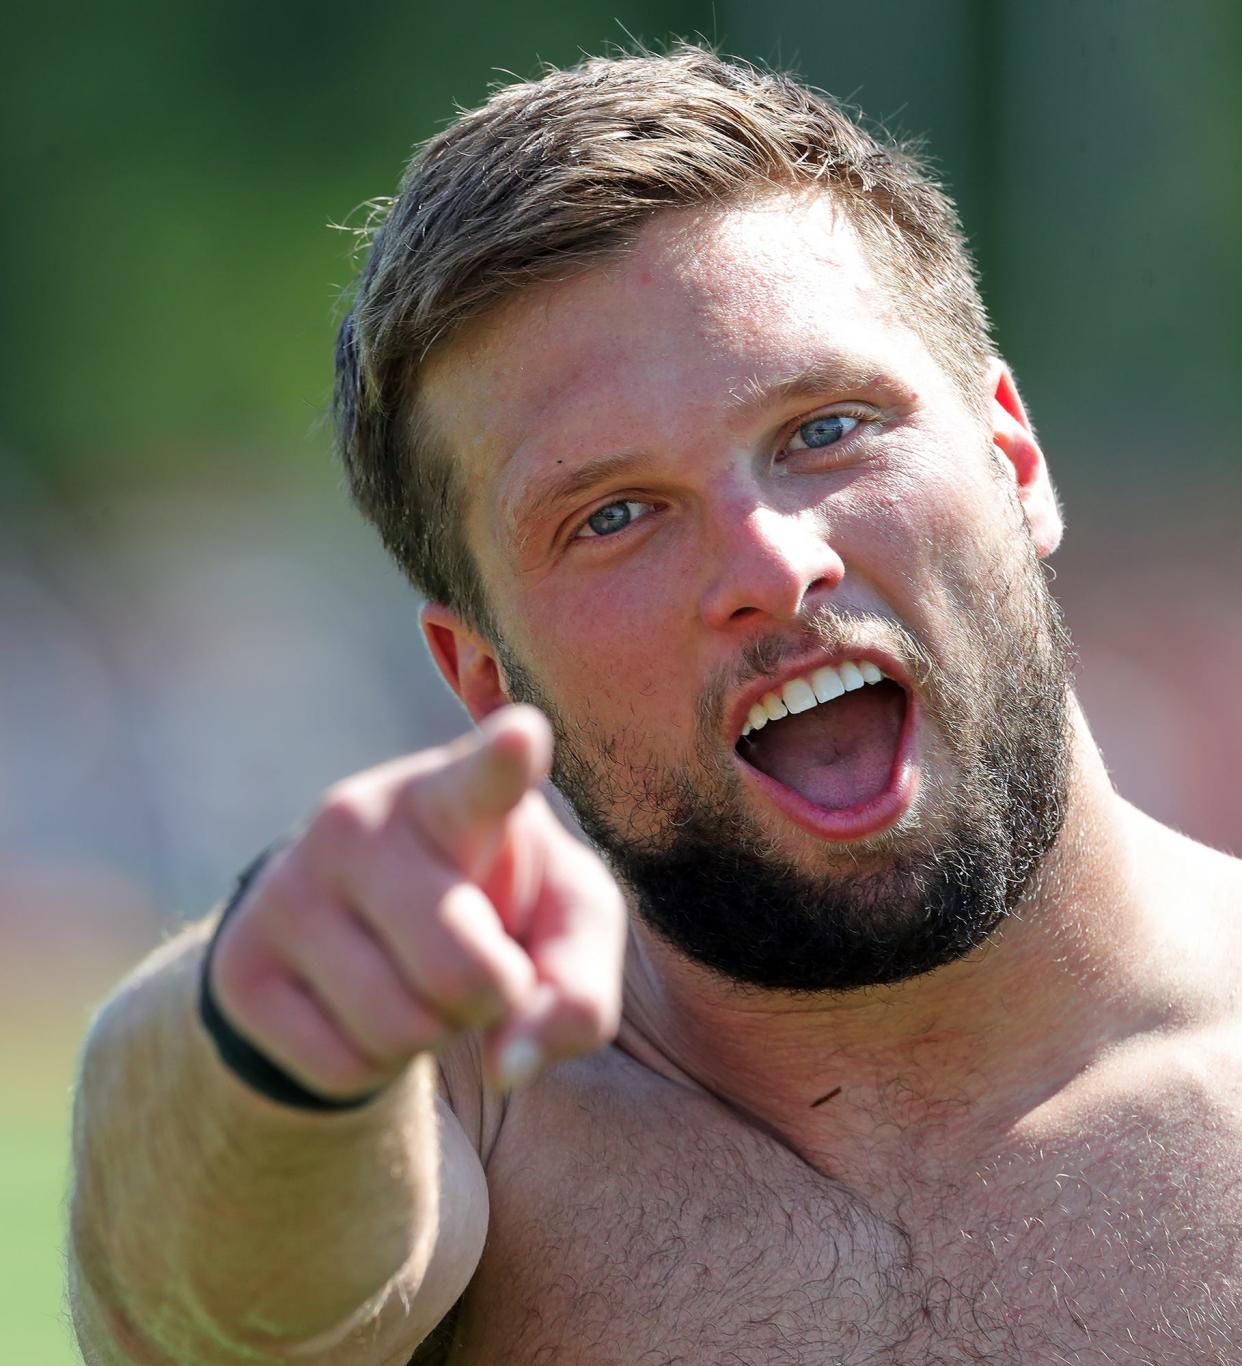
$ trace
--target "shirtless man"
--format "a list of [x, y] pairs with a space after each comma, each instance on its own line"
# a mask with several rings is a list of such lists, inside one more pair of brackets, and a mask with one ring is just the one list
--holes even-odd
[[[1010, 372], [994, 352], [951, 207], [923, 173], [798, 85], [690, 52], [588, 64], [501, 92], [423, 149], [379, 233], [338, 349], [338, 422], [355, 495], [425, 595], [430, 652], [480, 730], [463, 740], [345, 780], [250, 881], [204, 958], [216, 918], [161, 949], [105, 1007], [88, 1040], [79, 1096], [71, 1274], [76, 1327], [88, 1363], [580, 1363], [584, 1366], [1138, 1362], [1191, 1366], [1242, 1362], [1242, 1093], [1239, 1086], [1239, 865], [1145, 818], [1116, 796], [1068, 684], [1067, 645], [1039, 563], [1060, 539], [1059, 506]], [[604, 861], [559, 826], [540, 789], [549, 765]]]

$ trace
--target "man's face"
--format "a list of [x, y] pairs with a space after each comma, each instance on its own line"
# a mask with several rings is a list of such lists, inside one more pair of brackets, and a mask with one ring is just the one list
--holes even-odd
[[1059, 828], [1066, 768], [1066, 651], [1011, 480], [991, 435], [875, 279], [856, 236], [824, 196], [776, 196], [748, 208], [659, 214], [618, 262], [521, 296], [438, 357], [424, 381], [425, 408], [466, 470], [468, 535], [503, 638], [498, 659], [511, 696], [541, 705], [557, 731], [557, 780], [652, 926], [686, 955], [738, 982], [785, 990], [839, 989], [901, 979], [953, 960], [979, 944], [1010, 908]]

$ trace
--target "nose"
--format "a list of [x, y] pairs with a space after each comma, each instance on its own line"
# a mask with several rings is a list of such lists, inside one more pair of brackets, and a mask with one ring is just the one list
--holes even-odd
[[703, 620], [716, 630], [744, 620], [763, 616], [780, 622], [797, 620], [811, 595], [837, 587], [844, 576], [844, 564], [813, 515], [782, 512], [766, 506], [752, 506], [739, 516], [730, 518], [729, 532], [720, 538], [713, 572], [703, 590], [700, 609]]

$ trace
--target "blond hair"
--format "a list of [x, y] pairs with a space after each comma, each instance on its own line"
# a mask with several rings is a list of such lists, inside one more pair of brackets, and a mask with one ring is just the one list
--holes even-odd
[[461, 327], [533, 283], [567, 276], [624, 250], [651, 215], [662, 209], [727, 203], [776, 189], [821, 186], [835, 196], [901, 311], [975, 407], [982, 403], [982, 375], [993, 348], [975, 274], [952, 203], [913, 153], [869, 134], [832, 99], [791, 78], [685, 45], [668, 54], [589, 59], [536, 81], [505, 86], [417, 150], [396, 196], [371, 234], [369, 254], [337, 341], [334, 405], [339, 447], [354, 499], [418, 589], [493, 634], [487, 596], [464, 537], [464, 491], [454, 461], [429, 432], [417, 405], [418, 372], [433, 347], [447, 343]]

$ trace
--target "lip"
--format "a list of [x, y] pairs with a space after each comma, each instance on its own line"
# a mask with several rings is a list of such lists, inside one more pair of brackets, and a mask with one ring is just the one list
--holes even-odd
[[737, 716], [735, 736], [751, 706], [764, 693], [777, 689], [790, 678], [801, 676], [827, 664], [860, 659], [869, 659], [904, 690], [906, 709], [887, 783], [881, 791], [851, 808], [830, 809], [822, 807], [767, 775], [734, 752], [733, 759], [745, 781], [798, 827], [823, 840], [843, 843], [857, 841], [876, 835], [896, 824], [913, 805], [920, 787], [921, 770], [918, 757], [922, 710], [908, 677], [894, 659], [880, 653], [864, 650], [832, 656], [818, 655], [808, 664], [804, 661], [749, 688], [733, 710]]

